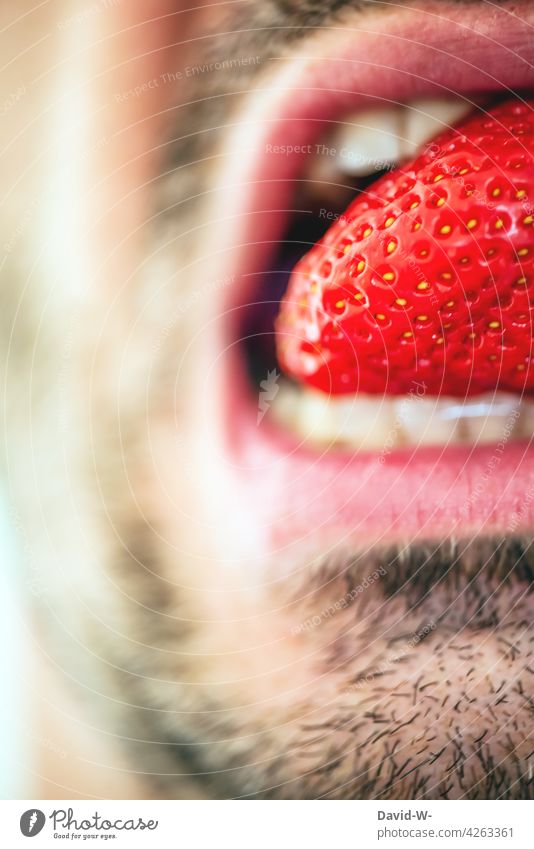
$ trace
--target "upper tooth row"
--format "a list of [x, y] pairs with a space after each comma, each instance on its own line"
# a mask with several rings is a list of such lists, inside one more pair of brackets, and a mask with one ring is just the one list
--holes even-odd
[[283, 384], [272, 406], [272, 413], [277, 420], [295, 432], [300, 439], [322, 446], [337, 444], [352, 448], [373, 451], [405, 445], [440, 445], [460, 443], [498, 443], [503, 440], [529, 438], [534, 434], [534, 403], [504, 393], [461, 399], [426, 397], [424, 384], [415, 384], [412, 393], [399, 397], [376, 397], [363, 395], [334, 397], [307, 389], [299, 390], [288, 384]]
[[427, 143], [437, 135], [458, 121], [472, 109], [472, 104], [460, 98], [445, 99], [422, 99], [406, 105], [396, 105], [380, 108], [362, 110], [346, 118], [332, 136], [328, 144], [317, 145], [316, 169], [321, 179], [333, 178], [335, 172], [361, 177], [390, 168], [411, 158]]

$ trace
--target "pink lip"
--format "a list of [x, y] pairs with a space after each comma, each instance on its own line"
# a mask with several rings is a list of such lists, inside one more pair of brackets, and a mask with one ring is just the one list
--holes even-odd
[[[310, 34], [309, 47], [282, 64], [242, 118], [248, 128], [246, 151], [242, 152], [243, 123], [230, 142], [230, 164], [224, 175], [222, 194], [232, 197], [231, 227], [220, 227], [216, 249], [226, 255], [238, 280], [221, 312], [235, 312], [248, 299], [281, 234], [290, 204], [292, 185], [302, 166], [304, 155], [283, 157], [267, 153], [271, 145], [313, 145], [328, 124], [361, 106], [369, 96], [395, 102], [426, 96], [516, 90], [533, 85], [534, 73], [528, 58], [534, 27], [534, 11], [528, 2], [514, 5], [514, 13], [480, 4], [467, 9], [435, 7], [416, 13], [407, 9], [385, 14], [379, 32], [376, 13], [368, 27], [364, 16], [356, 17], [357, 24]], [[293, 444], [290, 437], [265, 423], [256, 425], [257, 399], [251, 399], [236, 355], [227, 373], [226, 420], [231, 464], [239, 469], [240, 486], [271, 549], [288, 551], [295, 545], [366, 544], [377, 540], [425, 538], [476, 533], [522, 532], [534, 526], [534, 468], [529, 445], [510, 441], [488, 447], [402, 450], [380, 457], [369, 454], [318, 453]], [[221, 345], [232, 344], [228, 322], [221, 322]], [[232, 157], [232, 143], [240, 151]]]
[[405, 541], [446, 536], [457, 537], [476, 533], [499, 534], [525, 531], [534, 525], [534, 472], [530, 444], [503, 440], [493, 446], [404, 449], [382, 454], [335, 452], [320, 454], [297, 445], [274, 428], [256, 426], [251, 410], [243, 411], [239, 424], [240, 446], [238, 460], [262, 527], [269, 528], [272, 544], [279, 549], [300, 541], [359, 546], [375, 542]]

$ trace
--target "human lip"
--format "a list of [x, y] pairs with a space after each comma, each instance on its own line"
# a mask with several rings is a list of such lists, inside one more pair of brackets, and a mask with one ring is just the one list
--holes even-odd
[[[221, 249], [228, 254], [238, 281], [226, 305], [235, 316], [249, 296], [282, 233], [291, 203], [294, 181], [301, 171], [307, 151], [336, 117], [357, 110], [372, 97], [388, 103], [447, 93], [470, 98], [470, 94], [514, 90], [533, 84], [528, 45], [530, 33], [527, 4], [522, 4], [512, 15], [500, 9], [487, 18], [485, 8], [431, 12], [414, 15], [406, 9], [367, 26], [363, 17], [357, 26], [331, 32], [311, 44], [306, 54], [292, 59], [251, 104], [229, 140], [229, 156], [221, 184], [223, 194], [233, 193], [232, 233], [221, 228]], [[381, 451], [323, 451], [301, 445], [294, 435], [266, 420], [259, 428], [256, 423], [257, 401], [244, 392], [243, 364], [236, 354], [228, 371], [226, 424], [233, 461], [240, 467], [242, 483], [255, 501], [256, 520], [268, 531], [271, 544], [278, 548], [316, 539], [347, 543], [486, 531], [506, 533], [531, 528], [534, 519], [533, 470], [528, 442], [505, 437], [489, 445], [419, 447]], [[287, 145], [297, 151], [293, 157], [268, 157], [267, 149]]]
[[[523, 1], [512, 14], [495, 8], [490, 17], [484, 4], [461, 10], [445, 6], [438, 13], [403, 10], [384, 17], [381, 28], [357, 17], [358, 24], [329, 29], [327, 35], [308, 42], [306, 51], [287, 61], [249, 99], [240, 119], [232, 123], [222, 155], [215, 204], [232, 199], [231, 220], [221, 223], [216, 244], [229, 258], [242, 284], [231, 291], [229, 307], [243, 302], [254, 283], [251, 276], [262, 267], [281, 235], [291, 204], [294, 182], [302, 170], [309, 151], [328, 127], [376, 100], [388, 106], [420, 98], [459, 96], [472, 103], [472, 94], [510, 93], [533, 85], [534, 77], [531, 41], [534, 30], [534, 10]], [[269, 155], [268, 151], [283, 147], [295, 150], [292, 156]]]

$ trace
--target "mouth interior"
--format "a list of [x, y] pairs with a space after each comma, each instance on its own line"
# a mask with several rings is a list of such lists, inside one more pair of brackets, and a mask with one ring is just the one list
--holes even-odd
[[[280, 301], [287, 288], [290, 276], [295, 265], [325, 234], [331, 225], [345, 210], [349, 202], [360, 193], [364, 192], [391, 169], [382, 167], [366, 177], [355, 178], [350, 175], [339, 175], [341, 182], [334, 183], [321, 180], [301, 178], [295, 181], [291, 208], [288, 212], [284, 235], [273, 248], [269, 268], [259, 276], [254, 299], [241, 309], [240, 334], [247, 371], [252, 389], [256, 391], [267, 372], [277, 368], [277, 360], [275, 348], [274, 321], [278, 311]], [[292, 381], [288, 376], [283, 380]]]
[[[521, 415], [517, 411], [520, 398], [499, 393], [460, 406], [449, 399], [428, 398], [403, 410], [385, 398], [362, 399], [349, 398], [342, 402], [307, 392], [307, 410], [300, 410], [302, 391], [289, 377], [279, 374], [275, 345], [274, 321], [293, 268], [339, 217], [356, 196], [369, 190], [382, 176], [415, 156], [438, 135], [462, 116], [491, 108], [503, 99], [501, 95], [488, 98], [474, 95], [464, 100], [440, 103], [425, 101], [414, 104], [413, 113], [425, 115], [426, 135], [418, 144], [401, 137], [404, 154], [396, 157], [395, 125], [388, 127], [389, 113], [376, 106], [376, 120], [367, 109], [364, 114], [348, 116], [346, 120], [327, 127], [322, 139], [312, 145], [294, 181], [288, 210], [279, 214], [286, 216], [282, 238], [272, 248], [268, 265], [258, 276], [250, 303], [241, 306], [238, 331], [251, 395], [256, 401], [267, 375], [276, 375], [284, 402], [275, 402], [270, 418], [277, 424], [296, 430], [299, 437], [313, 444], [358, 447], [375, 450], [381, 447], [385, 433], [396, 429], [396, 444], [464, 442], [495, 442], [511, 417], [516, 438], [531, 436], [534, 413], [532, 403], [524, 403]], [[439, 115], [431, 133], [426, 109]], [[351, 129], [357, 126], [355, 147], [350, 145]], [[429, 428], [421, 421], [434, 418], [438, 424]], [[364, 151], [357, 149], [364, 126]], [[403, 107], [410, 116], [412, 104]], [[360, 419], [366, 419], [362, 430]], [[279, 155], [291, 155], [282, 150]], [[375, 148], [376, 155], [368, 153]]]

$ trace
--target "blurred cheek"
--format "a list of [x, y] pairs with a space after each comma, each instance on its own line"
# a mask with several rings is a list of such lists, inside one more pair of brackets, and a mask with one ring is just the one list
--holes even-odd
[[179, 105], [188, 96], [184, 78], [170, 82], [167, 75], [184, 69], [198, 45], [194, 37], [206, 24], [201, 2], [193, 11], [179, 11], [190, 3], [159, 0], [148, 5], [140, 0], [114, 4], [109, 0], [109, 6], [95, 17], [69, 26], [65, 34], [65, 48], [69, 56], [66, 88], [70, 93], [65, 118], [72, 126], [70, 153], [74, 160], [73, 173], [78, 173], [82, 204], [82, 233], [86, 234], [86, 249], [93, 262], [106, 263], [105, 283], [130, 276], [144, 256], [140, 228], [154, 214], [155, 182], [168, 150], [167, 139], [179, 124]]

